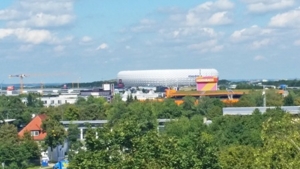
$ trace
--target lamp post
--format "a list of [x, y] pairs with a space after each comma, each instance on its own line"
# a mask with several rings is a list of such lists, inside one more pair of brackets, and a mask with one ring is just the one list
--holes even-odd
[[262, 92], [263, 98], [263, 107], [266, 107], [266, 97], [265, 86], [263, 86], [263, 94]]

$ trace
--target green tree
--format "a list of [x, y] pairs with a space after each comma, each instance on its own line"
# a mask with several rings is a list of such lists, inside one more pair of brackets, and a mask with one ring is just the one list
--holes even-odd
[[80, 113], [78, 108], [74, 105], [67, 105], [69, 106], [65, 109], [64, 114], [64, 120], [72, 121], [77, 120], [81, 119], [80, 118]]
[[181, 104], [182, 110], [182, 114], [187, 117], [190, 118], [194, 115], [196, 114], [196, 105], [195, 107], [196, 102], [196, 98], [189, 96], [185, 96], [183, 99], [183, 104]]
[[272, 90], [268, 90], [266, 93], [266, 102], [267, 106], [282, 106], [283, 104], [283, 96], [280, 94], [276, 92], [278, 91]]
[[[60, 122], [53, 119], [47, 118], [47, 119], [43, 121], [41, 128], [44, 130], [42, 131], [47, 133], [47, 135], [44, 141], [45, 145], [51, 148], [51, 150], [59, 145], [62, 145], [66, 138], [66, 133], [64, 128]], [[45, 148], [47, 148], [46, 146]]]
[[227, 147], [221, 150], [219, 154], [219, 162], [222, 168], [225, 169], [243, 169], [241, 168], [248, 169], [256, 169], [256, 165], [255, 167], [253, 164], [256, 159], [255, 158], [256, 151], [253, 147], [249, 146], [239, 145], [235, 145], [233, 146]]
[[285, 97], [284, 100], [284, 106], [293, 106], [294, 104], [294, 98], [293, 94], [289, 93], [291, 94], [287, 94], [289, 95]]
[[39, 159], [41, 154], [40, 149], [38, 145], [33, 139], [30, 133], [29, 132], [25, 132], [23, 138], [21, 139], [21, 143], [20, 147], [21, 145], [25, 150], [25, 152], [27, 153], [23, 154], [29, 161], [33, 161]]
[[260, 168], [300, 168], [300, 134], [299, 130], [300, 124], [298, 120], [293, 120], [290, 114], [286, 114], [280, 119], [269, 117], [263, 125], [263, 129], [261, 135], [263, 142], [263, 146], [260, 150], [257, 155], [256, 162], [256, 166]]
[[69, 160], [73, 160], [72, 159], [74, 156], [76, 152], [78, 152], [83, 145], [79, 139], [78, 141], [79, 134], [80, 136], [80, 131], [78, 127], [78, 125], [71, 123], [68, 128], [67, 133], [67, 137], [69, 149], [68, 156]]
[[38, 100], [38, 95], [37, 95], [30, 93], [27, 95], [27, 104], [25, 104], [29, 107], [43, 107], [43, 103], [39, 98]]
[[5, 163], [6, 167], [10, 169], [20, 168], [21, 169], [27, 168], [33, 161], [34, 160], [39, 159], [39, 150], [37, 144], [32, 140], [31, 136], [27, 133], [25, 133], [24, 137], [21, 141], [18, 136], [17, 129], [14, 125], [8, 124], [5, 123], [0, 126], [0, 161]]

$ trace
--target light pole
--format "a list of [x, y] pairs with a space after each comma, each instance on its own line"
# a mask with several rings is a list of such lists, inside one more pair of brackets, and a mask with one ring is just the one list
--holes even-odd
[[263, 98], [263, 107], [266, 107], [266, 97], [265, 86], [263, 86], [263, 94], [262, 92]]

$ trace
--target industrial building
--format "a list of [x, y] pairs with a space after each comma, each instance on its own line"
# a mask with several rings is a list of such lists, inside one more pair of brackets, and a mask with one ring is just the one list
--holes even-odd
[[[122, 71], [118, 73], [117, 77], [119, 81], [119, 84], [123, 84], [125, 87], [142, 86], [164, 86], [169, 87], [190, 86], [195, 86], [199, 84], [197, 87], [200, 91], [203, 87], [206, 90], [211, 90], [216, 89], [218, 76], [219, 76], [217, 69], [164, 69], [162, 70], [144, 70], [126, 71]], [[204, 85], [210, 83], [210, 88]]]

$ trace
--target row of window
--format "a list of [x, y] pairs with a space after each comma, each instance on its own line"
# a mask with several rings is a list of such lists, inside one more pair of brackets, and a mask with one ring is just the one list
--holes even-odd
[[[57, 100], [57, 104], [62, 104], [63, 100]], [[55, 104], [55, 100], [50, 100], [50, 105], [51, 104]], [[44, 100], [43, 102], [44, 104], [48, 104], [48, 102], [49, 100]], [[66, 100], [64, 100], [65, 105], [67, 103], [69, 102]]]

